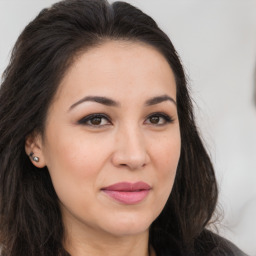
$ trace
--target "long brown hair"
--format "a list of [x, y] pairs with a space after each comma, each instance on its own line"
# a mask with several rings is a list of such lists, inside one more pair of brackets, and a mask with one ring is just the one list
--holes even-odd
[[150, 243], [155, 246], [162, 243], [169, 244], [175, 252], [181, 254], [193, 251], [194, 243], [211, 218], [216, 206], [218, 192], [213, 168], [211, 162], [199, 136], [195, 123], [191, 101], [183, 68], [175, 49], [167, 35], [160, 29], [152, 18], [136, 8], [124, 2], [115, 2], [111, 5], [105, 0], [64, 0], [43, 11], [27, 26], [19, 37], [12, 52], [10, 63], [3, 75], [3, 80], [0, 90], [0, 241], [3, 256], [44, 256], [69, 255], [62, 246], [64, 231], [58, 199], [52, 184], [47, 168], [40, 170], [33, 166], [24, 151], [25, 137], [35, 131], [44, 132], [44, 125], [47, 112], [61, 79], [76, 57], [81, 52], [102, 43], [107, 40], [122, 40], [143, 42], [156, 48], [167, 60], [175, 75], [177, 90], [177, 103], [182, 145], [180, 158], [175, 181], [172, 192], [165, 207], [160, 215], [152, 224], [150, 230]]

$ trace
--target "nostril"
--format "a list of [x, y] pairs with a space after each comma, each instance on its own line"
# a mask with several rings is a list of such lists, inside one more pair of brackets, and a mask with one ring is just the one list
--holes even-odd
[[144, 142], [141, 137], [135, 136], [134, 132], [129, 135], [125, 136], [121, 136], [115, 144], [115, 149], [112, 155], [111, 156], [111, 160], [113, 164], [117, 167], [129, 168], [130, 170], [140, 169], [146, 166], [149, 160], [149, 158]]

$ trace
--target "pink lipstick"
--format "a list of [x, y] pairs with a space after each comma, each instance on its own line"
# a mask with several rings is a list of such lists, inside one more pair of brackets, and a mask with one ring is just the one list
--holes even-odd
[[102, 191], [112, 198], [119, 202], [126, 204], [135, 204], [141, 202], [148, 194], [151, 189], [150, 185], [144, 182], [128, 183], [130, 182], [120, 182], [122, 183], [117, 183], [109, 186], [102, 189]]

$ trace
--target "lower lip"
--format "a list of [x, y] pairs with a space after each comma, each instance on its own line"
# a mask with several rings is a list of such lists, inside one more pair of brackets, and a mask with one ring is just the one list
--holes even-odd
[[127, 205], [136, 204], [142, 201], [148, 194], [150, 190], [132, 191], [119, 191], [107, 190], [103, 190], [103, 192], [107, 194], [109, 196], [117, 201]]

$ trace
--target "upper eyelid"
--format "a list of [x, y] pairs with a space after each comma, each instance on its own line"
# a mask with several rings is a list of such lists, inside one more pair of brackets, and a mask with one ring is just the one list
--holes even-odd
[[86, 116], [85, 116], [77, 121], [79, 122], [77, 123], [81, 123], [81, 124], [87, 121], [88, 121], [93, 118], [98, 117], [107, 119], [111, 124], [111, 119], [108, 115], [101, 113], [92, 113], [94, 114], [90, 114]]
[[147, 117], [153, 116], [156, 115], [169, 116], [169, 115], [165, 113], [160, 111], [161, 112], [154, 112], [147, 115]]
[[146, 119], [152, 116], [159, 116], [168, 118], [173, 120], [173, 119], [172, 115], [167, 114], [163, 112], [156, 112], [152, 113], [146, 116]]
[[171, 115], [161, 112], [157, 112], [153, 114], [151, 114], [147, 117], [145, 122], [151, 117], [155, 116], [159, 116], [159, 117], [164, 119], [164, 123], [160, 124], [161, 123], [157, 124], [152, 124], [154, 123], [150, 124], [152, 123], [149, 124], [157, 127], [158, 127], [167, 125], [172, 123], [175, 122], [175, 118]]

